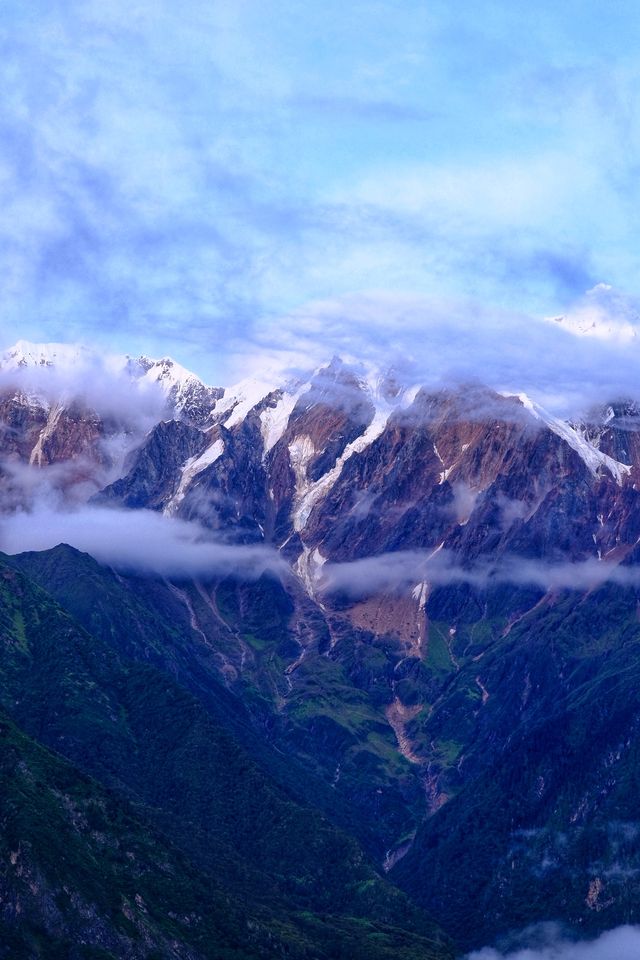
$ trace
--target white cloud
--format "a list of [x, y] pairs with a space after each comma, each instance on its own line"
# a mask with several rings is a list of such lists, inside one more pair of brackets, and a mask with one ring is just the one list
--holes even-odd
[[138, 434], [148, 429], [161, 418], [165, 411], [166, 397], [157, 383], [133, 378], [123, 369], [114, 371], [112, 364], [114, 358], [87, 351], [80, 353], [77, 359], [70, 363], [63, 362], [57, 366], [38, 366], [0, 370], [0, 393], [7, 394], [14, 392], [30, 395], [49, 403], [78, 401], [103, 416], [126, 421], [128, 429]]
[[237, 574], [252, 580], [265, 572], [284, 573], [288, 568], [275, 552], [261, 545], [241, 545], [216, 541], [198, 524], [165, 517], [152, 511], [82, 506], [75, 510], [62, 510], [40, 504], [30, 511], [19, 511], [0, 520], [0, 549], [9, 554], [45, 550], [64, 542], [90, 555], [101, 563], [120, 569], [167, 577], [210, 577]]
[[542, 227], [569, 195], [574, 202], [579, 198], [586, 202], [594, 185], [591, 172], [582, 169], [578, 183], [573, 158], [561, 151], [499, 159], [470, 161], [466, 166], [427, 165], [381, 170], [369, 174], [352, 187], [351, 196], [361, 203], [413, 215], [422, 214], [440, 225], [465, 236], [471, 231], [487, 236], [494, 228]]
[[227, 345], [239, 369], [248, 365], [259, 370], [265, 363], [307, 370], [313, 361], [317, 364], [336, 354], [346, 359], [372, 364], [383, 370], [393, 368], [402, 381], [431, 387], [476, 381], [508, 393], [524, 392], [559, 416], [583, 414], [590, 406], [627, 397], [640, 398], [640, 386], [637, 373], [640, 362], [640, 340], [629, 343], [613, 338], [576, 337], [570, 328], [522, 313], [483, 307], [473, 302], [375, 292], [308, 304], [307, 308], [280, 318], [277, 324], [270, 320], [254, 326], [252, 337]]
[[505, 953], [489, 947], [468, 954], [467, 960], [636, 960], [640, 955], [640, 927], [626, 925], [606, 932], [596, 939], [589, 941], [571, 942], [559, 939], [540, 947], [522, 948]]
[[564, 327], [577, 335], [624, 345], [640, 341], [640, 303], [635, 299], [625, 297], [609, 284], [599, 283], [588, 291], [572, 305], [563, 317], [549, 318], [550, 322], [561, 323]]
[[575, 562], [554, 562], [511, 555], [496, 559], [482, 558], [471, 564], [461, 565], [453, 553], [445, 549], [396, 551], [342, 563], [325, 563], [318, 575], [318, 587], [321, 592], [342, 592], [355, 597], [385, 592], [406, 591], [418, 582], [427, 582], [435, 587], [464, 582], [480, 589], [503, 583], [534, 587], [545, 590], [591, 590], [607, 582], [612, 582], [624, 586], [637, 586], [640, 582], [640, 570], [635, 567], [621, 566], [594, 558]]

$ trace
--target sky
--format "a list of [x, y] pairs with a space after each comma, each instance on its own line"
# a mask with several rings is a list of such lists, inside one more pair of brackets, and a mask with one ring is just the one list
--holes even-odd
[[[212, 382], [229, 382], [228, 368], [241, 369], [243, 355], [286, 348], [304, 316], [321, 342], [327, 303], [341, 315], [341, 331], [328, 347], [387, 350], [391, 334], [400, 353], [414, 342], [416, 309], [428, 339], [432, 303], [492, 331], [488, 318], [499, 314], [517, 335], [525, 320], [572, 311], [597, 284], [609, 284], [634, 316], [640, 295], [639, 145], [640, 20], [633, 2], [476, 0], [464, 5], [437, 0], [331, 0], [307, 4], [285, 0], [185, 0], [179, 5], [167, 0], [2, 0], [0, 24], [0, 333], [6, 346], [21, 336], [34, 340], [88, 340], [112, 350], [174, 356]], [[367, 332], [371, 304], [384, 313], [384, 323]], [[408, 304], [415, 304], [411, 329], [404, 328]], [[465, 329], [453, 325], [463, 350]]]
[[[233, 383], [253, 364], [302, 363], [323, 351], [385, 361], [423, 372], [482, 377], [498, 388], [525, 389], [562, 414], [636, 384], [640, 345], [626, 333], [640, 324], [640, 16], [633, 0], [471, 0], [181, 0], [0, 0], [0, 349], [21, 338], [37, 341], [86, 341], [110, 351], [173, 356], [212, 383]], [[193, 526], [140, 511], [134, 518], [92, 507], [62, 518], [49, 490], [33, 513], [10, 518], [3, 524], [4, 549], [40, 549], [68, 539], [102, 559], [165, 575], [209, 569], [237, 564], [246, 572], [279, 568], [269, 551], [211, 543]], [[486, 948], [472, 960], [623, 960], [640, 955], [639, 928], [619, 928], [586, 945], [557, 942], [505, 954]], [[589, 586], [594, 575], [590, 565], [528, 566], [519, 582]], [[564, 314], [583, 324], [613, 321], [617, 336], [571, 341], [566, 329], [540, 319]], [[423, 574], [424, 557], [400, 557], [398, 584]], [[364, 565], [330, 572], [337, 587], [343, 574], [370, 582], [379, 568]], [[461, 578], [445, 556], [440, 561], [442, 578]]]

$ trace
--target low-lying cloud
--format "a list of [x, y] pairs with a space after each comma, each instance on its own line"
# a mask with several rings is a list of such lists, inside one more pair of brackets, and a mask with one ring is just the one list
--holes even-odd
[[569, 561], [553, 562], [510, 555], [494, 559], [485, 557], [463, 566], [453, 553], [445, 549], [398, 551], [341, 563], [327, 563], [318, 571], [317, 578], [320, 593], [342, 593], [354, 598], [385, 592], [403, 592], [421, 581], [435, 587], [456, 584], [466, 584], [481, 589], [505, 583], [547, 590], [591, 590], [609, 581], [624, 586], [640, 586], [640, 569], [593, 558], [573, 562]]
[[[157, 576], [190, 577], [236, 575], [253, 579], [267, 572], [282, 576], [290, 574], [290, 566], [275, 549], [265, 544], [240, 544], [213, 537], [211, 532], [195, 522], [167, 516], [151, 510], [81, 505], [75, 508], [50, 500], [37, 503], [30, 509], [20, 509], [3, 517], [0, 523], [0, 550], [9, 554], [49, 549], [63, 542], [90, 554], [101, 563], [123, 570]], [[496, 559], [484, 558], [463, 566], [450, 550], [400, 550], [343, 563], [326, 563], [316, 571], [316, 587], [320, 594], [342, 593], [353, 599], [386, 592], [403, 593], [423, 581], [433, 587], [467, 584], [480, 590], [503, 584], [512, 584], [546, 590], [592, 590], [607, 582], [631, 587], [640, 585], [640, 569], [606, 562], [592, 558], [576, 562], [556, 562], [512, 556]]]
[[548, 941], [538, 946], [522, 947], [504, 952], [488, 947], [471, 953], [465, 960], [636, 960], [640, 955], [640, 927], [627, 925], [605, 932], [595, 940], [575, 942], [559, 939], [554, 925], [549, 925], [548, 932], [551, 936], [545, 936], [542, 930], [531, 935], [537, 940], [542, 932], [542, 939]]
[[196, 577], [238, 575], [250, 579], [259, 578], [264, 572], [283, 573], [289, 568], [275, 551], [261, 545], [242, 545], [215, 540], [198, 524], [164, 516], [152, 511], [84, 506], [76, 510], [60, 510], [41, 505], [29, 512], [19, 512], [3, 518], [0, 524], [0, 550], [9, 554], [49, 549], [63, 542], [90, 554], [99, 562], [123, 571], [168, 577]]
[[116, 355], [103, 354], [79, 347], [77, 351], [70, 347], [72, 359], [55, 363], [51, 366], [43, 365], [24, 366], [17, 369], [0, 369], [0, 395], [18, 393], [33, 396], [51, 404], [67, 404], [78, 403], [108, 418], [125, 421], [130, 429], [148, 429], [150, 425], [160, 419], [165, 411], [166, 397], [157, 383], [143, 382], [135, 376], [136, 370], [127, 368], [127, 358]]

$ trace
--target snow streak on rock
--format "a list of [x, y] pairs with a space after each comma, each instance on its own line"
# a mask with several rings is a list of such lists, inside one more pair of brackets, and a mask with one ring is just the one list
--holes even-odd
[[176, 492], [166, 505], [164, 513], [168, 515], [175, 513], [185, 496], [188, 489], [195, 477], [218, 459], [224, 451], [224, 442], [218, 437], [200, 456], [191, 458], [186, 461], [183, 467], [180, 481]]
[[617, 461], [598, 450], [576, 430], [564, 421], [554, 417], [533, 401], [525, 394], [520, 393], [518, 397], [523, 406], [531, 413], [534, 418], [546, 424], [553, 432], [567, 443], [581, 458], [593, 475], [598, 475], [601, 469], [605, 468], [619, 485], [631, 473], [631, 466]]

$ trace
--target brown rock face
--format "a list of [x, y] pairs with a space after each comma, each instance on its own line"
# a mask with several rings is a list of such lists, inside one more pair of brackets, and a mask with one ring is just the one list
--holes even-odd
[[[85, 500], [102, 487], [112, 471], [118, 468], [129, 437], [128, 425], [109, 418], [105, 419], [78, 401], [49, 404], [18, 394], [14, 396], [0, 397], [0, 470], [5, 490], [9, 487], [14, 491], [10, 502], [20, 502], [19, 489], [21, 483], [25, 493], [42, 481], [70, 500]], [[27, 475], [20, 472], [25, 469], [32, 471], [31, 481], [25, 483]]]
[[0, 397], [0, 435], [3, 457], [7, 457], [28, 462], [40, 435], [48, 420], [48, 410], [42, 406], [35, 404], [25, 397], [17, 396]]
[[[157, 426], [129, 458], [123, 477], [105, 490], [105, 496], [126, 506], [146, 506], [197, 521], [244, 541], [264, 541], [281, 548], [312, 580], [323, 562], [346, 562], [399, 551], [441, 551], [463, 566], [518, 556], [551, 562], [599, 560], [619, 561], [635, 547], [639, 534], [635, 457], [640, 447], [628, 404], [599, 427], [575, 428], [539, 414], [529, 403], [476, 387], [431, 393], [422, 389], [408, 406], [378, 399], [351, 373], [335, 362], [302, 389], [273, 442], [265, 447], [264, 418], [286, 402], [283, 390], [268, 394], [240, 419], [233, 417], [233, 402], [224, 414], [211, 413], [218, 426], [203, 429], [176, 420]], [[72, 410], [35, 410], [30, 414], [13, 405], [4, 416], [15, 455], [42, 464], [82, 457], [101, 463], [107, 426], [90, 415]], [[375, 403], [388, 405], [382, 419]]]
[[[640, 555], [640, 424], [633, 404], [614, 404], [585, 425], [558, 422], [525, 398], [505, 397], [476, 386], [440, 391], [375, 390], [337, 362], [307, 383], [268, 392], [251, 406], [234, 397], [202, 394], [140, 437], [132, 419], [113, 422], [78, 402], [56, 405], [11, 395], [0, 398], [2, 492], [12, 491], [14, 507], [25, 475], [50, 475], [62, 489], [99, 491], [93, 502], [161, 512], [195, 522], [227, 543], [268, 545], [292, 567], [282, 578], [213, 577], [134, 587], [152, 594], [176, 632], [167, 660], [203, 692], [214, 677], [244, 700], [253, 724], [286, 756], [293, 753], [323, 778], [328, 789], [359, 823], [376, 823], [367, 838], [378, 859], [410, 885], [420, 876], [427, 890], [432, 862], [449, 899], [463, 911], [482, 900], [483, 876], [468, 896], [463, 868], [448, 877], [447, 845], [459, 832], [458, 860], [477, 816], [490, 823], [510, 786], [510, 762], [518, 772], [518, 807], [496, 825], [499, 862], [491, 862], [496, 930], [514, 870], [524, 888], [542, 874], [550, 839], [532, 868], [518, 861], [519, 830], [547, 829], [543, 807], [555, 789], [563, 803], [547, 802], [557, 839], [587, 821], [613, 790], [611, 772], [633, 742], [629, 723], [637, 721], [632, 677], [639, 634], [636, 571]], [[586, 783], [573, 791], [552, 779], [566, 761], [558, 710], [578, 750], [590, 753], [589, 730], [600, 729], [603, 746], [592, 754]], [[583, 920], [619, 902], [598, 892], [574, 908]], [[619, 737], [612, 742], [593, 697], [621, 713]], [[490, 862], [480, 834], [477, 863]], [[429, 909], [440, 909], [437, 893], [424, 896]], [[619, 820], [635, 818], [634, 811], [621, 803]], [[558, 888], [569, 888], [575, 878], [568, 871]], [[467, 928], [474, 931], [482, 918], [473, 914]], [[117, 479], [108, 474], [123, 460]]]

